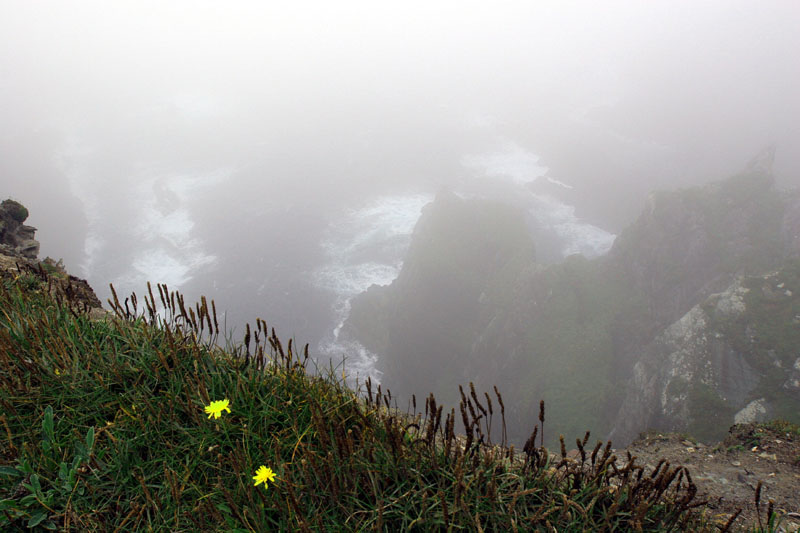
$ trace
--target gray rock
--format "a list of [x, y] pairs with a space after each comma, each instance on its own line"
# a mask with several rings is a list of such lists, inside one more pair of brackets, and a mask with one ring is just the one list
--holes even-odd
[[21, 203], [7, 198], [0, 205], [0, 245], [4, 245], [4, 250], [8, 253], [28, 259], [36, 259], [39, 253], [40, 245], [34, 237], [37, 228], [22, 224], [28, 218], [28, 211]]
[[800, 398], [800, 356], [795, 361], [790, 371], [790, 373], [787, 379], [783, 384], [783, 388], [792, 393], [797, 397]]
[[734, 419], [734, 424], [748, 424], [758, 422], [765, 422], [768, 418], [768, 406], [764, 397], [750, 402], [745, 407], [735, 414]]
[[669, 327], [644, 349], [640, 361], [635, 364], [632, 386], [618, 413], [614, 438], [623, 442], [634, 438], [644, 427], [664, 431], [687, 431], [697, 426], [699, 421], [698, 412], [702, 411], [722, 432], [734, 421], [733, 412], [741, 410], [756, 416], [760, 412], [754, 405], [748, 412], [745, 407], [753, 390], [759, 384], [759, 375], [743, 354], [730, 346], [724, 334], [717, 329], [706, 310], [711, 309], [716, 318], [736, 319], [746, 311], [743, 296], [747, 291], [739, 279], [723, 292], [712, 295], [702, 304], [696, 306]]

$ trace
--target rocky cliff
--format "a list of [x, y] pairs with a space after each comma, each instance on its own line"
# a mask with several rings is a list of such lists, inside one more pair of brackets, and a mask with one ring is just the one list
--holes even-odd
[[35, 237], [36, 228], [22, 224], [28, 218], [28, 210], [21, 203], [7, 198], [0, 205], [0, 280], [6, 279], [35, 286], [40, 290], [48, 290], [58, 298], [67, 301], [79, 310], [87, 312], [92, 317], [102, 317], [105, 313], [97, 296], [87, 281], [69, 274], [65, 269], [62, 261], [56, 261], [48, 257], [40, 261], [38, 257], [40, 245]]
[[17, 255], [29, 259], [34, 259], [38, 256], [40, 245], [34, 238], [36, 228], [22, 224], [28, 217], [28, 210], [21, 204], [15, 200], [7, 199], [0, 204], [0, 251], [10, 255]]
[[666, 431], [682, 431], [708, 442], [722, 437], [727, 427], [735, 423], [761, 422], [775, 418], [797, 420], [800, 413], [800, 291], [800, 262], [793, 260], [778, 270], [759, 276], [743, 276], [737, 279], [723, 292], [710, 296], [668, 327], [643, 349], [641, 358], [634, 366], [632, 384], [619, 412], [614, 437], [624, 442], [633, 438], [644, 428]]
[[[768, 150], [733, 178], [692, 189], [653, 193], [637, 221], [621, 233], [608, 255], [592, 260], [573, 255], [559, 265], [539, 266], [522, 220], [506, 208], [450, 197], [437, 198], [420, 221], [399, 278], [389, 287], [375, 287], [355, 300], [345, 331], [379, 354], [386, 380], [400, 393], [424, 395], [431, 391], [445, 400], [458, 398], [457, 384], [469, 381], [486, 390], [497, 384], [509, 398], [510, 437], [521, 443], [532, 426], [540, 397], [548, 401], [551, 443], [561, 432], [570, 439], [590, 428], [600, 437], [610, 433], [623, 445], [649, 426], [696, 431], [702, 439], [720, 437], [738, 414], [764, 411], [800, 421], [800, 401], [791, 388], [794, 359], [800, 340], [785, 331], [794, 319], [793, 299], [763, 302], [754, 298], [765, 293], [750, 286], [777, 275], [789, 293], [794, 261], [800, 254], [800, 202], [797, 195], [775, 190], [771, 170], [772, 152]], [[773, 341], [783, 343], [779, 372], [775, 362]], [[786, 305], [785, 317], [775, 321], [776, 305]], [[739, 331], [749, 331], [761, 341], [748, 343]], [[765, 291], [779, 291], [778, 281]], [[779, 342], [777, 328], [786, 334]]]
[[636, 221], [619, 235], [608, 256], [609, 266], [622, 273], [636, 292], [644, 297], [649, 320], [661, 328], [677, 319], [710, 294], [724, 290], [738, 273], [765, 271], [778, 265], [784, 257], [783, 214], [786, 210], [786, 196], [775, 190], [771, 169], [772, 153], [771, 149], [750, 163], [741, 174], [703, 187], [674, 191], [665, 191], [651, 194], [643, 211]]
[[429, 392], [450, 389], [446, 397], [454, 399], [452, 385], [473, 379], [478, 370], [495, 362], [474, 352], [475, 333], [482, 328], [494, 308], [489, 295], [501, 290], [505, 280], [513, 278], [518, 270], [534, 264], [535, 252], [521, 212], [499, 203], [476, 200], [462, 200], [452, 193], [444, 192], [438, 195], [434, 203], [425, 208], [417, 226], [404, 265], [396, 281], [389, 287], [374, 286], [354, 301], [349, 320], [342, 334], [358, 339], [369, 348], [387, 356], [380, 361], [387, 383], [419, 398], [426, 397]]

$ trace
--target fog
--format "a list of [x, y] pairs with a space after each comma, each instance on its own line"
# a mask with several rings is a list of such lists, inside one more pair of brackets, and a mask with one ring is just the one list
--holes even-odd
[[193, 295], [207, 294], [229, 310], [230, 325], [260, 315], [284, 333], [338, 353], [346, 347], [330, 347], [348, 310], [349, 298], [373, 283], [389, 283], [396, 275], [420, 208], [443, 186], [465, 194], [516, 196], [514, 187], [539, 179], [557, 203], [538, 206], [539, 213], [563, 217], [553, 226], [586, 238], [563, 249], [601, 253], [637, 214], [648, 191], [724, 179], [769, 144], [777, 146], [775, 170], [780, 186], [793, 187], [800, 183], [800, 6], [795, 2], [708, 1], [704, 2], [310, 2], [33, 2], [0, 0], [0, 194], [28, 205], [44, 255], [64, 259], [69, 270], [88, 279], [104, 299], [111, 281], [124, 293], [143, 290], [145, 281], [164, 281]]

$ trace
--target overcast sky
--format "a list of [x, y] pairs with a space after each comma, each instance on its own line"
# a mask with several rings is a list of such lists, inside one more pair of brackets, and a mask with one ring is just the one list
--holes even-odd
[[583, 213], [615, 231], [625, 220], [613, 202], [637, 201], [640, 190], [723, 178], [771, 142], [778, 145], [776, 166], [783, 183], [797, 185], [800, 162], [800, 3], [793, 1], [464, 2], [404, 2], [20, 1], [0, 0], [0, 182], [4, 193], [35, 205], [40, 195], [78, 191], [63, 178], [77, 168], [109, 196], [137, 178], [141, 166], [201, 172], [229, 172], [261, 191], [300, 188], [322, 195], [371, 187], [448, 183], [459, 178], [465, 155], [493, 151], [509, 142], [539, 156], [553, 177], [579, 186], [606, 205], [594, 211], [585, 205]]

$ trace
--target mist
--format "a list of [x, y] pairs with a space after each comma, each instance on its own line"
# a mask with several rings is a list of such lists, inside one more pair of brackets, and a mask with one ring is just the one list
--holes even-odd
[[553, 203], [536, 206], [561, 234], [580, 234], [585, 241], [560, 244], [552, 254], [603, 254], [617, 233], [637, 216], [649, 191], [705, 183], [730, 175], [766, 146], [776, 145], [775, 174], [782, 188], [800, 185], [800, 61], [800, 7], [794, 2], [555, 2], [406, 2], [389, 4], [370, 2], [221, 3], [217, 2], [2, 2], [0, 62], [0, 191], [28, 206], [44, 255], [63, 259], [70, 271], [87, 278], [103, 300], [112, 281], [122, 294], [143, 291], [147, 280], [218, 300], [230, 327], [260, 316], [284, 334], [340, 357], [349, 347], [334, 344], [352, 297], [373, 284], [388, 284], [396, 277], [421, 208], [443, 189], [513, 202], [530, 182], [545, 184]]

